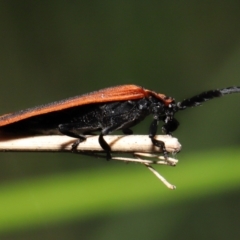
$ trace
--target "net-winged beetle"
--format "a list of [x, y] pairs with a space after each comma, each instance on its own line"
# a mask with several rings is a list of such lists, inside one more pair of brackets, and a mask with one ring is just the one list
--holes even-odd
[[157, 132], [159, 121], [163, 121], [162, 131], [166, 134], [170, 134], [177, 129], [179, 123], [174, 117], [175, 113], [186, 108], [197, 106], [208, 100], [228, 94], [240, 92], [240, 87], [231, 87], [218, 90], [210, 90], [184, 100], [181, 102], [177, 102], [172, 98], [156, 92], [134, 85], [122, 85], [104, 89], [86, 94], [39, 106], [0, 116], [0, 130], [7, 132], [28, 134], [30, 133], [45, 134], [63, 134], [77, 139], [72, 148], [75, 149], [77, 145], [86, 139], [85, 135], [100, 131], [99, 138], [99, 143], [106, 152], [108, 160], [111, 156], [111, 148], [104, 139], [103, 135], [107, 135], [116, 130], [121, 130], [125, 134], [131, 134], [132, 130], [130, 128], [142, 121], [147, 116], [153, 114], [153, 120], [149, 129], [149, 136], [155, 146], [162, 148], [165, 158], [167, 158], [167, 154], [164, 143], [154, 138]]

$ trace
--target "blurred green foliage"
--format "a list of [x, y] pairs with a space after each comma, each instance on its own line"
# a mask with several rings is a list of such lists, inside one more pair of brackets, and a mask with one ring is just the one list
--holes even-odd
[[[146, 226], [146, 232], [140, 231], [143, 238], [147, 238], [152, 225], [160, 226], [156, 231], [151, 234], [155, 237], [167, 237], [171, 236], [171, 232], [166, 232], [166, 227], [170, 224], [174, 230], [177, 226], [183, 222], [178, 222], [180, 218], [184, 218], [184, 210], [175, 218], [175, 211], [171, 210], [162, 214], [158, 212], [167, 208], [181, 208], [187, 201], [190, 206], [195, 207], [193, 203], [198, 204], [207, 199], [211, 200], [239, 189], [239, 183], [240, 179], [239, 170], [240, 165], [238, 158], [240, 152], [238, 148], [232, 148], [219, 151], [214, 151], [203, 153], [185, 155], [184, 159], [187, 162], [180, 162], [178, 166], [174, 168], [170, 167], [157, 167], [172, 181], [177, 184], [177, 190], [169, 190], [164, 186], [157, 179], [150, 176], [145, 169], [139, 164], [112, 164], [116, 167], [111, 170], [107, 168], [101, 170], [81, 171], [72, 171], [68, 173], [33, 179], [23, 180], [19, 182], [7, 183], [0, 187], [1, 196], [0, 201], [1, 210], [0, 221], [0, 236], [3, 234], [25, 231], [29, 231], [36, 228], [51, 228], [57, 224], [62, 224], [71, 221], [77, 220], [79, 223], [79, 236], [84, 226], [84, 222], [97, 217], [106, 223], [104, 236], [110, 238], [107, 233], [112, 230], [111, 222], [107, 223], [106, 218], [115, 215], [127, 215], [130, 211], [136, 216], [136, 212], [140, 212], [149, 208], [157, 208], [156, 213], [152, 210], [157, 222], [153, 222], [149, 221], [143, 217], [142, 221]], [[123, 222], [133, 225], [135, 229], [135, 223], [126, 218]], [[115, 239], [121, 239], [124, 235], [128, 236], [128, 231], [122, 229], [122, 236]], [[107, 239], [97, 233], [93, 239]], [[238, 231], [238, 227], [234, 223], [230, 230]], [[169, 213], [174, 216], [172, 220], [167, 220]], [[210, 223], [206, 231], [212, 230], [212, 225]], [[131, 234], [136, 237], [140, 237], [138, 232]], [[234, 218], [226, 221], [235, 222]], [[206, 208], [211, 211], [212, 205]], [[224, 206], [230, 209], [234, 206]], [[179, 236], [179, 240], [186, 238]], [[215, 210], [215, 214], [218, 214], [218, 210]], [[90, 227], [88, 231], [93, 231]], [[197, 216], [190, 220], [193, 221]], [[196, 236], [195, 239], [201, 239]], [[189, 208], [188, 204], [185, 208]]]
[[[1, 68], [0, 109], [1, 114], [81, 94], [109, 86], [131, 83], [174, 97], [181, 100], [206, 90], [236, 85], [240, 85], [240, 3], [236, 1], [111, 1], [0, 1], [0, 53]], [[180, 162], [176, 168], [161, 168], [161, 173], [179, 187], [174, 192], [168, 191], [152, 176], [137, 165], [112, 164], [105, 161], [68, 154], [50, 154], [0, 153], [0, 239], [7, 239], [152, 239], [162, 238], [167, 239], [200, 239], [204, 238], [223, 239], [238, 239], [239, 231], [235, 223], [239, 221], [239, 157], [240, 129], [238, 125], [240, 116], [239, 109], [240, 96], [233, 95], [207, 103], [202, 107], [187, 110], [176, 115], [181, 124], [179, 130], [175, 134], [183, 146], [182, 153], [178, 155]], [[147, 134], [151, 117], [133, 129], [136, 133]]]

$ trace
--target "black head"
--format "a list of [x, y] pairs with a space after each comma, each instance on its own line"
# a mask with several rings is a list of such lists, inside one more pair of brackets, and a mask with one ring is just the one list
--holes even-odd
[[165, 123], [162, 128], [163, 132], [167, 134], [171, 134], [171, 132], [175, 131], [179, 125], [178, 121], [174, 118], [174, 114], [180, 110], [184, 110], [187, 108], [191, 107], [200, 106], [203, 102], [219, 97], [229, 94], [235, 93], [239, 93], [240, 91], [240, 87], [229, 87], [227, 88], [207, 91], [192, 97], [184, 100], [180, 102], [175, 103], [175, 101], [172, 101], [169, 105], [164, 108], [165, 115], [161, 118]]

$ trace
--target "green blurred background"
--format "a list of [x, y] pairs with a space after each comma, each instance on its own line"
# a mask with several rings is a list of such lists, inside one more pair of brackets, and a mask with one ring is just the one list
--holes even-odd
[[[181, 100], [206, 90], [225, 87], [240, 84], [240, 1], [64, 1], [58, 1], [0, 1], [0, 53], [1, 68], [0, 109], [1, 114], [81, 94], [109, 86], [134, 83]], [[0, 239], [158, 239], [239, 239], [240, 231], [238, 225], [240, 213], [240, 159], [239, 95], [232, 95], [206, 103], [201, 107], [190, 109], [179, 113], [175, 116], [182, 124], [175, 134], [183, 146], [182, 152], [176, 156], [180, 162], [176, 168], [164, 167], [157, 168], [170, 182], [177, 185], [177, 191], [171, 191], [167, 189], [141, 165], [112, 162], [70, 154], [22, 153], [0, 153]], [[147, 134], [151, 117], [133, 129], [135, 133]]]

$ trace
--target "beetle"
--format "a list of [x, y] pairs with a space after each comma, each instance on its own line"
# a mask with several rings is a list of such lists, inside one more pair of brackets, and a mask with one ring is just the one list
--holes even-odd
[[131, 128], [143, 120], [147, 116], [153, 114], [153, 120], [149, 129], [149, 136], [153, 144], [162, 149], [165, 158], [167, 159], [167, 153], [164, 142], [154, 139], [157, 132], [159, 122], [163, 120], [162, 133], [171, 135], [178, 127], [179, 123], [174, 117], [175, 113], [186, 108], [198, 106], [205, 101], [228, 94], [240, 92], [240, 87], [230, 87], [218, 90], [210, 90], [176, 103], [174, 98], [134, 85], [121, 85], [107, 88], [101, 90], [55, 102], [7, 114], [0, 116], [0, 131], [16, 134], [19, 133], [26, 135], [33, 134], [39, 134], [43, 135], [52, 134], [63, 134], [77, 139], [72, 146], [73, 152], [79, 144], [86, 140], [86, 134], [92, 134], [100, 130], [99, 139], [99, 143], [102, 148], [107, 154], [107, 159], [111, 159], [111, 148], [104, 139], [104, 135], [107, 135], [116, 130], [121, 130], [125, 134], [132, 134]]

